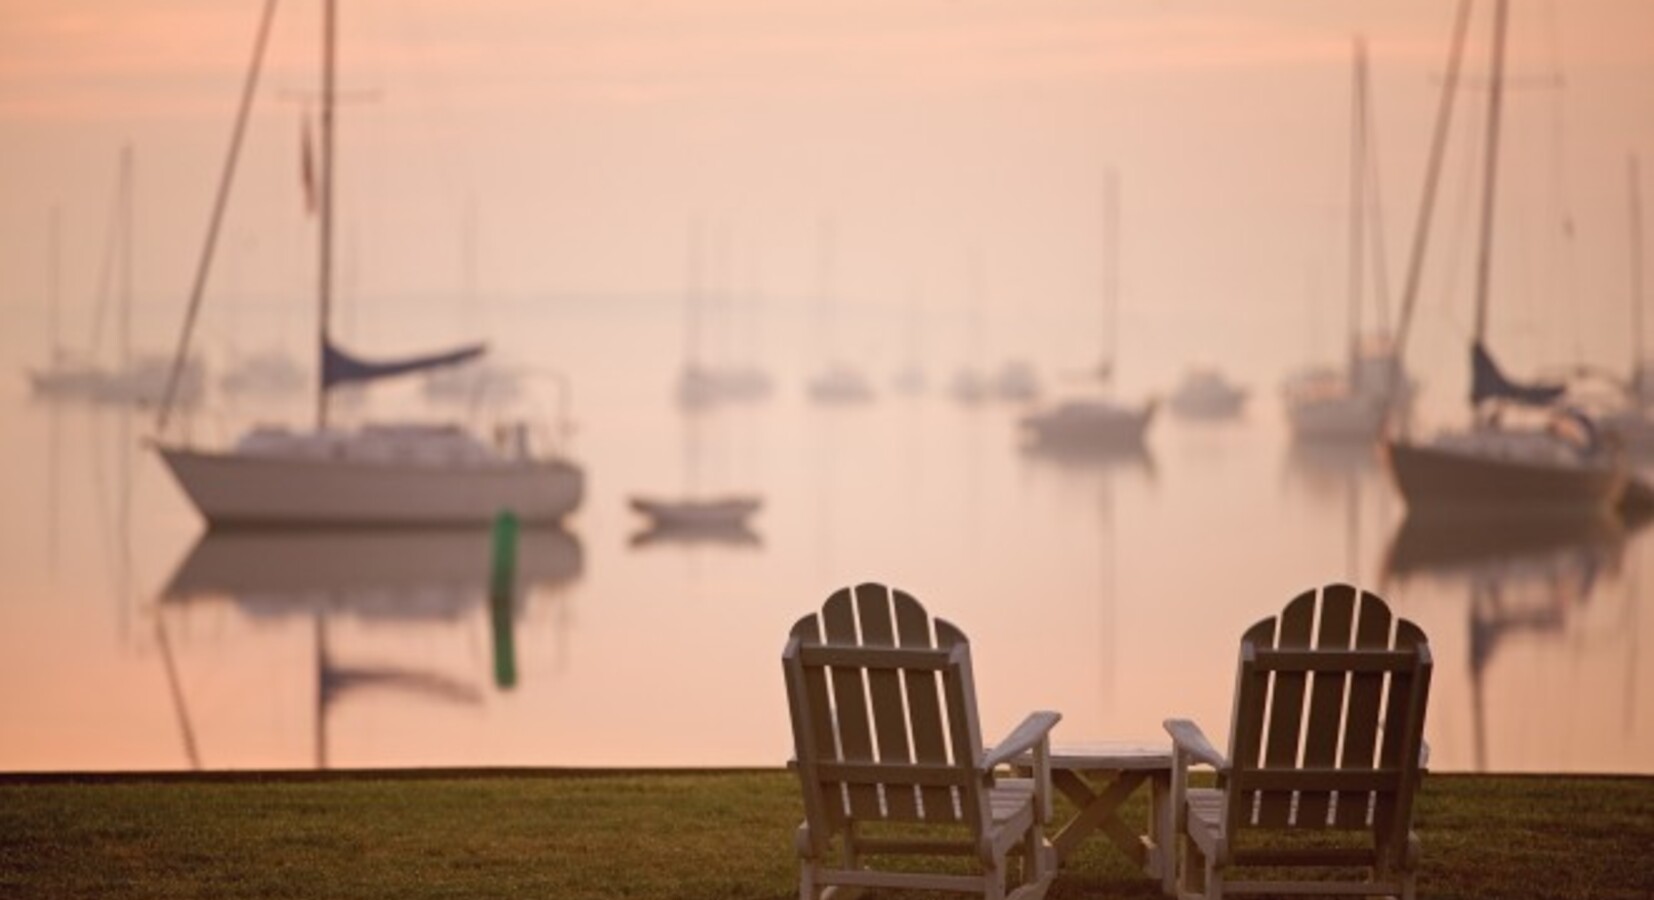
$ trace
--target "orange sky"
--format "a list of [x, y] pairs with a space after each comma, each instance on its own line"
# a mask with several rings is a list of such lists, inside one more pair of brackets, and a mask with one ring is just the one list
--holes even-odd
[[[737, 272], [772, 294], [802, 298], [819, 289], [815, 223], [831, 216], [840, 234], [834, 284], [847, 303], [949, 302], [965, 293], [963, 258], [981, 248], [989, 306], [1091, 307], [1098, 288], [1099, 192], [1104, 166], [1117, 165], [1126, 188], [1126, 301], [1190, 321], [1255, 301], [1284, 319], [1304, 309], [1306, 291], [1340, 289], [1350, 38], [1359, 31], [1370, 39], [1394, 283], [1410, 226], [1452, 9], [1443, 1], [995, 0], [735, 0], [694, 3], [361, 0], [342, 4], [341, 83], [374, 95], [341, 108], [341, 228], [351, 290], [365, 297], [456, 293], [465, 280], [458, 221], [475, 210], [477, 290], [503, 296], [681, 290], [686, 224], [693, 215], [724, 223]], [[133, 141], [138, 159], [138, 291], [143, 323], [161, 343], [180, 321], [260, 4], [253, 0], [4, 0], [0, 41], [0, 302], [10, 322], [0, 353], [24, 363], [41, 357], [50, 210], [61, 210], [67, 329], [92, 301], [120, 143]], [[1625, 157], [1635, 150], [1654, 160], [1654, 6], [1642, 0], [1514, 0], [1511, 48], [1516, 72], [1564, 72], [1566, 90], [1512, 92], [1506, 156], [1507, 266], [1521, 260], [1525, 290], [1593, 299], [1582, 315], [1609, 331], [1626, 296]], [[297, 201], [301, 96], [315, 84], [317, 3], [282, 3], [214, 288], [277, 297], [309, 291], [312, 238]], [[1577, 234], [1561, 260], [1549, 223], [1566, 207]], [[1469, 70], [1484, 69], [1485, 2], [1474, 25]]]

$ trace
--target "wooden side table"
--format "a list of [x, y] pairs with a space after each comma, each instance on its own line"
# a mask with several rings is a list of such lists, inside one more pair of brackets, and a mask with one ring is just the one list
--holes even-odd
[[[1120, 741], [1088, 741], [1053, 744], [1050, 762], [1053, 785], [1073, 802], [1079, 811], [1051, 837], [1060, 861], [1064, 861], [1088, 836], [1099, 831], [1151, 877], [1160, 881], [1163, 893], [1174, 894], [1175, 865], [1173, 861], [1172, 812], [1170, 805], [1171, 751], [1169, 744]], [[1117, 817], [1120, 806], [1146, 781], [1151, 786], [1147, 831], [1140, 835]]]

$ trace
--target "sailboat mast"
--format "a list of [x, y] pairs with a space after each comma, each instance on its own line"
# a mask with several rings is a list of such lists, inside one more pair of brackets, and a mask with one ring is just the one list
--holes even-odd
[[[1471, 0], [1461, 0], [1455, 17], [1444, 83], [1438, 108], [1423, 188], [1412, 239], [1395, 338], [1395, 352], [1398, 363], [1403, 355], [1413, 312], [1418, 297], [1425, 252], [1428, 245], [1435, 202], [1453, 110], [1471, 8]], [[1392, 372], [1391, 394], [1398, 387], [1401, 371], [1399, 365]]]
[[1119, 289], [1119, 183], [1117, 171], [1112, 166], [1105, 169], [1103, 195], [1103, 337], [1103, 356], [1098, 370], [1103, 381], [1109, 381], [1112, 377], [1116, 348]]
[[50, 365], [55, 366], [60, 363], [63, 352], [61, 334], [61, 224], [62, 214], [60, 205], [53, 205], [50, 214], [48, 257], [48, 269], [49, 327], [52, 358]]
[[1354, 41], [1349, 188], [1348, 278], [1349, 330], [1348, 358], [1352, 377], [1360, 379], [1360, 368], [1358, 362], [1360, 354], [1363, 271], [1365, 175], [1366, 171], [1366, 49], [1364, 39], [1358, 36]]
[[1497, 0], [1494, 13], [1494, 31], [1490, 57], [1490, 86], [1486, 130], [1483, 189], [1476, 280], [1476, 295], [1475, 342], [1485, 342], [1491, 270], [1491, 257], [1500, 125], [1503, 97], [1503, 79], [1507, 0]]
[[195, 273], [184, 324], [175, 349], [165, 389], [157, 412], [156, 433], [164, 433], [174, 400], [213, 259], [253, 99], [257, 86], [277, 0], [266, 0], [260, 19], [252, 57], [242, 91], [229, 148], [219, 182], [205, 241]]
[[120, 217], [120, 293], [118, 371], [126, 373], [130, 364], [131, 330], [131, 309], [133, 300], [134, 212], [133, 194], [134, 164], [133, 145], [129, 142], [123, 145], [120, 166], [119, 195]]
[[1644, 364], [1643, 339], [1644, 332], [1642, 252], [1643, 244], [1639, 160], [1633, 153], [1628, 159], [1630, 218], [1630, 257], [1631, 287], [1633, 362], [1632, 376], [1634, 392], [1641, 396]]
[[688, 287], [685, 298], [684, 313], [685, 321], [684, 340], [684, 355], [686, 374], [699, 371], [700, 365], [699, 353], [700, 339], [700, 308], [704, 289], [703, 267], [703, 222], [698, 215], [691, 218], [689, 229], [688, 267]]
[[[329, 328], [332, 293], [334, 198], [334, 137], [336, 0], [326, 0], [324, 8], [323, 37], [323, 56], [320, 137], [321, 142], [319, 247], [318, 254], [318, 352], [322, 354], [320, 372], [325, 373], [327, 349], [330, 345]], [[327, 427], [328, 393], [324, 373], [318, 380], [317, 411], [317, 430]]]

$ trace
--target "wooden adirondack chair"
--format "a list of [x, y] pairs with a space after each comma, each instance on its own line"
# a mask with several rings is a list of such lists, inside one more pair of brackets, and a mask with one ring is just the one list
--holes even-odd
[[[1412, 807], [1428, 750], [1422, 738], [1432, 664], [1425, 635], [1410, 620], [1395, 620], [1381, 598], [1342, 583], [1298, 595], [1280, 614], [1253, 625], [1242, 637], [1228, 757], [1216, 751], [1193, 721], [1171, 718], [1164, 723], [1174, 742], [1172, 789], [1175, 833], [1181, 837], [1178, 896], [1215, 898], [1244, 893], [1352, 894], [1415, 897], [1419, 841], [1412, 829]], [[1210, 765], [1217, 773], [1217, 789], [1190, 789], [1187, 771], [1192, 764]], [[1262, 880], [1234, 881], [1237, 869], [1263, 866]]]
[[[953, 624], [930, 617], [912, 596], [872, 583], [834, 592], [818, 614], [807, 615], [794, 625], [782, 658], [795, 740], [795, 765], [803, 790], [805, 818], [796, 833], [801, 900], [852, 897], [868, 886], [972, 892], [991, 899], [1036, 900], [1044, 895], [1055, 873], [1056, 857], [1042, 829], [1050, 814], [1049, 732], [1061, 717], [1055, 712], [1034, 712], [998, 746], [985, 750], [980, 735], [968, 640]], [[965, 856], [968, 863], [933, 872], [918, 871], [907, 861], [900, 872], [870, 868], [869, 856], [934, 857]], [[1001, 770], [1018, 756], [1031, 753], [1035, 761], [1033, 778], [1007, 778]], [[1014, 852], [1023, 859], [1021, 884], [1007, 896], [1007, 862]]]

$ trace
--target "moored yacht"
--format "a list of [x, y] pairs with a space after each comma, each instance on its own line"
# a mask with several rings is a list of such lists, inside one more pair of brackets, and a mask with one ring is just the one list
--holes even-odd
[[[1507, 4], [1500, 0], [1494, 8], [1482, 181], [1482, 214], [1479, 229], [1475, 327], [1471, 347], [1471, 428], [1443, 434], [1428, 443], [1395, 438], [1386, 442], [1391, 472], [1410, 511], [1497, 512], [1552, 515], [1606, 512], [1616, 509], [1626, 491], [1629, 478], [1623, 449], [1582, 411], [1564, 404], [1565, 384], [1520, 384], [1504, 376], [1485, 344], [1489, 308], [1493, 215], [1498, 155]], [[1454, 91], [1456, 79], [1450, 76], [1443, 90]], [[1450, 72], [1458, 70], [1456, 46]]]
[[[346, 429], [328, 422], [331, 391], [381, 379], [458, 365], [482, 357], [482, 345], [395, 361], [366, 361], [342, 350], [330, 337], [330, 312], [333, 281], [335, 2], [325, 2], [319, 186], [319, 377], [315, 425], [311, 429], [256, 427], [228, 449], [200, 449], [184, 443], [155, 442], [158, 452], [209, 525], [443, 525], [485, 523], [507, 509], [527, 523], [556, 523], [579, 505], [584, 491], [584, 473], [553, 446], [562, 428], [534, 447], [528, 426], [518, 423], [500, 427], [490, 443], [453, 424], [398, 423]], [[164, 432], [170, 403], [177, 395], [179, 366], [175, 365], [160, 411], [158, 431]], [[200, 269], [191, 308], [199, 301], [207, 265]], [[180, 343], [178, 358], [185, 357], [193, 314]], [[263, 54], [257, 53], [253, 64], [255, 76]], [[211, 260], [209, 238], [204, 263]]]

